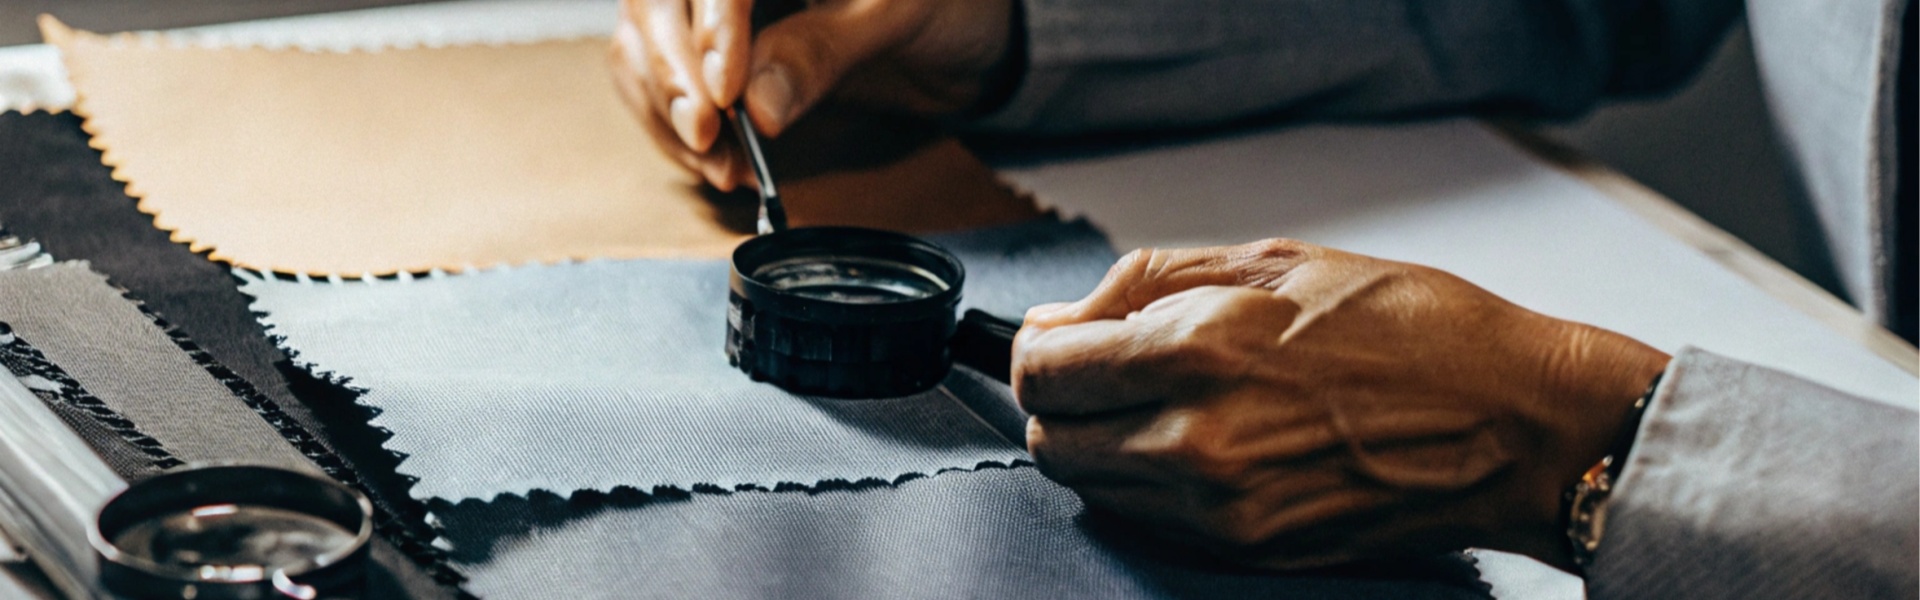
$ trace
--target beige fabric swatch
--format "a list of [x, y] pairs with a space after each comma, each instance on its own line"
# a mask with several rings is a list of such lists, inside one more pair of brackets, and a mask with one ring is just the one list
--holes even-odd
[[[43, 33], [63, 52], [93, 144], [146, 212], [177, 241], [239, 266], [293, 273], [361, 275], [605, 257], [722, 256], [750, 231], [753, 203], [746, 197], [708, 198], [694, 179], [658, 151], [618, 98], [607, 68], [605, 39], [355, 52], [196, 47], [157, 35], [96, 36], [43, 17]], [[1032, 202], [1011, 192], [956, 142], [931, 137], [902, 147], [887, 160], [781, 185], [794, 225], [843, 224], [925, 232], [1004, 224], [1040, 215]], [[902, 137], [883, 123], [871, 135]], [[809, 150], [785, 138], [790, 153]]]

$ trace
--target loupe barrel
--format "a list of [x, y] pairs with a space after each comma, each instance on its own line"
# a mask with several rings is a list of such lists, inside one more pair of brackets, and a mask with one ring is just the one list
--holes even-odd
[[937, 246], [904, 234], [857, 228], [821, 227], [796, 229], [757, 237], [742, 244], [734, 253], [730, 283], [727, 348], [730, 361], [752, 377], [800, 394], [848, 398], [894, 397], [924, 391], [942, 380], [952, 365], [947, 345], [955, 330], [955, 315], [965, 271], [957, 259]]

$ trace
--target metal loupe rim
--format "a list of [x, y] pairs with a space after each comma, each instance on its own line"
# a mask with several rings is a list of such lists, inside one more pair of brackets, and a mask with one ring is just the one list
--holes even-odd
[[[102, 561], [103, 575], [109, 562], [162, 582], [202, 585], [280, 587], [286, 584], [282, 580], [297, 578], [363, 557], [373, 534], [373, 508], [369, 499], [357, 490], [316, 473], [267, 465], [233, 462], [193, 463], [133, 484], [104, 503], [87, 528], [88, 542]], [[355, 532], [351, 541], [307, 559], [296, 568], [261, 570], [256, 577], [229, 577], [219, 572], [164, 565], [129, 553], [111, 542], [101, 524], [111, 519], [131, 523], [150, 515], [115, 516], [109, 511], [128, 510], [125, 503], [143, 500], [145, 496], [165, 496], [179, 493], [168, 488], [206, 479], [234, 478], [243, 483], [262, 476], [277, 477], [311, 486], [316, 500], [342, 494], [351, 506], [334, 506], [357, 512], [357, 524], [351, 527], [333, 518], [321, 517]], [[206, 503], [234, 503], [233, 497], [220, 497], [218, 489], [204, 490]], [[311, 514], [315, 511], [273, 505], [279, 509]]]
[[[943, 307], [949, 310], [956, 303], [964, 283], [965, 269], [957, 257], [935, 244], [910, 235], [889, 231], [856, 227], [804, 227], [758, 236], [748, 240], [735, 249], [731, 262], [734, 278], [744, 294], [754, 301], [804, 308], [809, 317], [824, 321], [882, 322], [897, 319], [917, 319]], [[846, 255], [864, 259], [878, 258], [899, 262], [931, 277], [941, 290], [921, 297], [878, 303], [851, 303], [806, 296], [769, 285], [755, 277], [759, 270], [771, 264], [806, 257], [809, 253]], [[896, 252], [899, 256], [881, 255]]]

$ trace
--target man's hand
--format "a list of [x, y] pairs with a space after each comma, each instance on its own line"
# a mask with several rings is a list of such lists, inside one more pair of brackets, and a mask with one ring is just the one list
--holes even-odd
[[1140, 522], [1169, 539], [1193, 544], [1234, 562], [1272, 568], [1299, 568], [1476, 546], [1525, 553], [1562, 566], [1569, 565], [1559, 519], [1561, 491], [1604, 454], [1645, 385], [1669, 360], [1664, 353], [1612, 332], [1527, 311], [1443, 271], [1276, 239], [1237, 247], [1135, 252], [1122, 259], [1093, 293], [1078, 303], [1035, 308], [1015, 341], [1014, 391], [1029, 414], [1029, 447], [1043, 473], [1075, 490], [1091, 505]]
[[725, 192], [752, 181], [750, 172], [729, 138], [721, 136], [724, 109], [742, 98], [761, 132], [775, 138], [823, 99], [831, 97], [875, 110], [930, 116], [959, 112], [978, 101], [993, 70], [1008, 58], [1013, 0], [819, 0], [754, 34], [749, 23], [753, 0], [625, 0], [611, 56], [616, 83], [624, 98], [666, 153]]

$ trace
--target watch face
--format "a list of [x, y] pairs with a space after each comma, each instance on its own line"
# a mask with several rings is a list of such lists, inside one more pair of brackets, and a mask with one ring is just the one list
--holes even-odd
[[1606, 505], [1611, 493], [1611, 474], [1612, 456], [1603, 459], [1585, 473], [1581, 481], [1575, 484], [1568, 494], [1569, 523], [1567, 533], [1575, 563], [1584, 567], [1591, 563], [1604, 532]]

